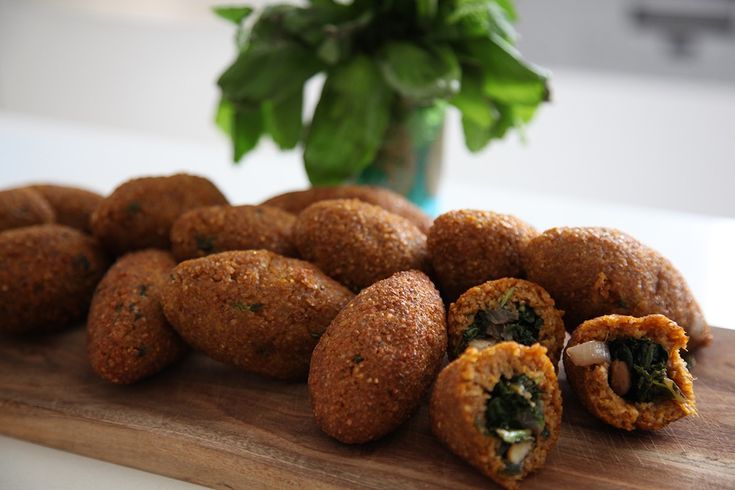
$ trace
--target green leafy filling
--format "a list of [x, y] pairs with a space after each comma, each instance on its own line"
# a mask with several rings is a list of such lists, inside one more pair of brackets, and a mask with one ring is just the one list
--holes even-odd
[[[498, 438], [499, 444], [497, 452], [505, 458], [512, 444], [525, 441], [533, 441], [536, 435], [548, 436], [544, 418], [544, 406], [539, 387], [531, 378], [524, 374], [509, 378], [503, 377], [496, 383], [486, 403], [485, 418], [485, 428], [489, 434]], [[510, 474], [520, 472], [522, 464], [513, 464], [507, 461], [505, 471]]]
[[632, 402], [653, 402], [669, 400], [685, 401], [680, 389], [673, 380], [668, 377], [667, 370], [668, 353], [661, 345], [649, 339], [622, 338], [611, 341], [608, 345], [612, 359], [625, 362], [629, 370], [631, 378], [631, 389], [622, 397]]
[[540, 330], [543, 325], [543, 320], [531, 306], [521, 302], [509, 301], [515, 289], [511, 288], [504, 295], [499, 302], [497, 307], [487, 310], [479, 310], [476, 314], [472, 323], [463, 333], [462, 342], [455, 355], [460, 355], [473, 339], [485, 339], [495, 342], [512, 340], [524, 345], [532, 345], [538, 341]]

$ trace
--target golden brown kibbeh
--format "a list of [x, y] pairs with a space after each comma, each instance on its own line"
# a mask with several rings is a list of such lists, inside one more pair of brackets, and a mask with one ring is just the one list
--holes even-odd
[[328, 275], [354, 291], [358, 291], [399, 271], [415, 269], [427, 270], [428, 262], [425, 235], [410, 222], [379, 207], [356, 200], [325, 200], [309, 206], [297, 217], [292, 236], [301, 257], [315, 264]]
[[225, 252], [183, 262], [174, 269], [170, 280], [164, 289], [163, 302], [165, 316], [187, 343], [218, 361], [230, 364], [248, 371], [284, 380], [304, 380], [307, 375], [312, 351], [322, 333], [340, 310], [354, 296], [347, 289], [325, 275], [313, 265], [297, 259], [286, 258], [265, 250]]
[[75, 229], [60, 225], [48, 224], [8, 230], [0, 233], [0, 333], [27, 333], [59, 330], [84, 317], [95, 288], [108, 266], [108, 260], [95, 239]]
[[49, 184], [38, 184], [30, 186], [30, 188], [40, 193], [48, 202], [55, 211], [56, 218], [56, 222], [91, 234], [90, 218], [93, 212], [104, 198], [100, 195], [88, 190], [70, 186], [55, 185]]
[[325, 200], [342, 199], [355, 199], [378, 206], [392, 213], [406, 218], [424, 233], [427, 233], [432, 223], [432, 219], [416, 206], [401, 195], [388, 189], [374, 186], [346, 185], [315, 187], [304, 190], [290, 192], [278, 195], [267, 200], [261, 204], [280, 208], [296, 215], [314, 203]]
[[327, 330], [314, 351], [309, 374], [309, 390], [316, 423], [327, 434], [344, 443], [353, 444], [375, 440], [393, 431], [413, 414], [438, 372], [446, 349], [446, 331], [444, 306], [437, 290], [425, 274], [418, 271], [400, 272], [365, 289], [339, 313]]
[[291, 232], [295, 219], [293, 215], [280, 209], [266, 206], [215, 206], [199, 208], [186, 212], [177, 219], [172, 228], [171, 235], [172, 250], [175, 258], [179, 261], [232, 250], [265, 249], [284, 256], [296, 256], [296, 250], [291, 241]]
[[537, 231], [531, 226], [514, 216], [479, 210], [455, 210], [443, 214], [436, 218], [427, 236], [427, 243], [432, 266], [439, 287], [447, 301], [453, 301], [468, 289], [489, 280], [511, 277], [525, 277], [522, 261], [522, 251], [531, 239], [538, 235]]
[[565, 338], [565, 330], [562, 318], [563, 312], [556, 309], [554, 301], [544, 289], [538, 285], [525, 280], [512, 278], [505, 278], [486, 282], [467, 291], [450, 307], [448, 317], [449, 354], [451, 359], [457, 357], [469, 346], [481, 349], [505, 341], [512, 341], [529, 346], [538, 342], [547, 349], [547, 354], [557, 370]]
[[52, 207], [43, 197], [39, 192], [26, 188], [14, 188], [0, 191], [0, 231], [23, 227], [56, 222], [55, 221], [56, 216]]
[[684, 330], [663, 315], [651, 315], [641, 318], [619, 315], [608, 315], [586, 321], [574, 331], [564, 353], [564, 365], [566, 374], [572, 388], [587, 410], [604, 422], [618, 428], [628, 430], [657, 430], [682, 417], [696, 413], [695, 397], [692, 377], [680, 355], [680, 349], [686, 350], [687, 338]]
[[149, 249], [128, 254], [119, 259], [109, 270], [97, 287], [91, 305], [87, 323], [87, 347], [89, 360], [94, 371], [108, 382], [118, 384], [130, 384], [157, 373], [180, 358], [187, 351], [187, 346], [165, 319], [160, 300], [161, 289], [168, 280], [171, 271], [176, 264], [170, 253], [162, 250]]
[[538, 344], [529, 347], [513, 342], [503, 342], [481, 351], [471, 348], [441, 371], [435, 384], [431, 398], [429, 412], [432, 431], [450, 450], [471, 464], [504, 488], [514, 489], [528, 474], [541, 468], [558, 440], [562, 415], [562, 401], [557, 377], [544, 347]]
[[170, 229], [178, 217], [188, 210], [204, 206], [227, 204], [227, 200], [217, 188], [208, 180], [201, 177], [183, 174], [164, 177], [146, 177], [134, 179], [123, 183], [101, 202], [92, 215], [91, 226], [94, 234], [108, 250], [118, 255], [133, 250], [148, 248], [170, 249]]
[[684, 328], [690, 338], [689, 347], [691, 351], [710, 342], [712, 335], [701, 309], [682, 276], [667, 259], [629, 235], [613, 228], [554, 228], [546, 231], [531, 241], [525, 250], [524, 259], [528, 279], [544, 287], [564, 311], [566, 328], [571, 332], [585, 320], [612, 313], [638, 317], [658, 313], [666, 316]]

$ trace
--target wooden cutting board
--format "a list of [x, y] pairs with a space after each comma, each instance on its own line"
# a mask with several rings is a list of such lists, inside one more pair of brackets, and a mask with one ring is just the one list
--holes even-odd
[[[25, 339], [0, 338], [0, 433], [36, 443], [212, 487], [226, 489], [271, 487], [467, 488], [492, 486], [490, 481], [445, 449], [430, 435], [426, 405], [397, 432], [376, 443], [359, 446], [345, 446], [323, 435], [312, 421], [306, 385], [280, 383], [245, 374], [196, 354], [154, 378], [130, 387], [109, 386], [95, 377], [86, 363], [84, 330], [80, 328], [57, 335]], [[698, 354], [694, 373], [699, 415], [676, 422], [659, 433], [627, 433], [604, 426], [582, 409], [563, 379], [564, 413], [561, 438], [542, 471], [524, 481], [526, 488], [564, 487], [587, 488], [735, 488], [735, 331], [716, 329], [714, 345]]]

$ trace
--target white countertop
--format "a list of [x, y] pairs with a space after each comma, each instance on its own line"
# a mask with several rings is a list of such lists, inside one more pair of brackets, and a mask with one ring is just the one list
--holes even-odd
[[[133, 176], [187, 171], [207, 175], [225, 192], [233, 203], [258, 202], [272, 194], [305, 186], [306, 182], [296, 154], [280, 155], [269, 145], [259, 149], [257, 157], [237, 168], [229, 164], [226, 145], [211, 146], [162, 140], [121, 131], [97, 128], [0, 112], [0, 188], [36, 181], [53, 181], [81, 185], [107, 193], [120, 182]], [[515, 214], [540, 229], [565, 225], [613, 226], [627, 232], [666, 255], [681, 271], [701, 304], [709, 323], [729, 328], [735, 327], [729, 311], [731, 303], [731, 278], [735, 276], [735, 219], [708, 216], [613, 204], [605, 200], [604, 192], [595, 200], [518, 190], [498, 182], [478, 182], [449, 175], [443, 182], [440, 192], [440, 209], [477, 208]], [[0, 436], [0, 489], [98, 489], [103, 481], [105, 489], [132, 488], [172, 489], [197, 488], [192, 485]]]

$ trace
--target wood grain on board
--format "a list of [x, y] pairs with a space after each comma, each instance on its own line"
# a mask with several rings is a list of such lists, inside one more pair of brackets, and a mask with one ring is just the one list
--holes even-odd
[[[345, 446], [323, 435], [313, 423], [305, 384], [286, 384], [243, 373], [195, 354], [158, 376], [133, 386], [111, 386], [96, 378], [86, 361], [84, 329], [78, 328], [61, 334], [22, 339], [0, 338], [0, 433], [25, 440], [215, 488], [249, 488], [272, 487], [468, 488], [493, 486], [491, 482], [447, 450], [430, 434], [426, 404], [402, 429], [378, 442], [360, 446]], [[564, 419], [560, 441], [542, 470], [524, 481], [524, 488], [564, 487], [589, 488], [735, 488], [735, 332], [716, 328], [714, 345], [699, 352], [694, 372], [699, 415], [682, 420], [657, 433], [628, 433], [607, 427], [583, 411], [563, 379]]]

